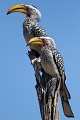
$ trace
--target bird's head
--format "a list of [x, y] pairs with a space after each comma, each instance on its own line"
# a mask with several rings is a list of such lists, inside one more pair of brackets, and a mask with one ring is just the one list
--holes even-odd
[[54, 40], [50, 37], [46, 37], [42, 36], [43, 37], [35, 37], [29, 40], [28, 44], [26, 45], [36, 45], [34, 44], [39, 45], [43, 46], [42, 47], [46, 46], [50, 47], [48, 46], [56, 48], [56, 45]]
[[13, 6], [11, 6], [8, 10], [7, 15], [14, 12], [20, 12], [26, 14], [27, 16], [32, 18], [36, 20], [36, 21], [40, 21], [41, 19], [41, 13], [40, 12], [35, 6], [31, 5], [25, 5], [21, 4], [17, 4]]

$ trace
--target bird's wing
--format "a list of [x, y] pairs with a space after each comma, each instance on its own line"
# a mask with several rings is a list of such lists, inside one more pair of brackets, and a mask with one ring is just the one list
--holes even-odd
[[60, 76], [64, 76], [64, 80], [62, 81], [66, 80], [65, 70], [64, 65], [63, 59], [61, 55], [57, 50], [58, 49], [54, 49], [53, 51], [53, 55], [54, 61], [56, 65], [59, 72]]
[[31, 31], [34, 36], [35, 37], [39, 37], [43, 36], [46, 37], [47, 35], [45, 31], [42, 27], [37, 24], [35, 26], [34, 24]]
[[53, 58], [59, 72], [60, 76], [62, 80], [61, 79], [60, 91], [60, 95], [63, 109], [64, 113], [67, 117], [74, 117], [74, 116], [71, 109], [68, 99], [72, 98], [71, 97], [69, 92], [65, 83], [66, 78], [64, 64], [63, 59], [60, 53], [55, 49], [54, 51], [53, 49]]
[[65, 83], [66, 78], [64, 64], [63, 59], [61, 55], [58, 51], [59, 50], [55, 49], [53, 51], [53, 55], [54, 61], [56, 65], [59, 72], [59, 74], [61, 78], [61, 85], [60, 90], [66, 93], [63, 94], [66, 95], [69, 100], [71, 97], [69, 92]]

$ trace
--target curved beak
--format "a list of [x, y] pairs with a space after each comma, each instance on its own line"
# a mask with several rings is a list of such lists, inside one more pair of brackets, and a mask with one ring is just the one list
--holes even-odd
[[42, 40], [38, 37], [33, 37], [35, 38], [30, 39], [27, 45], [27, 46], [30, 45], [36, 44], [39, 45], [43, 45], [44, 44]]
[[20, 12], [26, 14], [27, 14], [26, 6], [22, 4], [17, 4], [13, 6], [11, 6], [8, 10], [7, 15], [14, 12]]

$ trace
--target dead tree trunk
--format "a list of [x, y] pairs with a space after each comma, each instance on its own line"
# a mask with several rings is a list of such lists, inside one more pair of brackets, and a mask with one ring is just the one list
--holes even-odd
[[35, 53], [34, 51], [28, 51], [28, 55], [30, 59], [32, 65], [33, 65], [35, 73], [36, 82], [36, 86], [35, 86], [37, 93], [38, 99], [40, 110], [42, 120], [60, 120], [60, 118], [58, 106], [58, 97], [60, 85], [60, 81], [57, 77], [55, 78], [51, 78], [51, 76], [50, 76], [44, 72], [44, 71], [41, 67], [40, 58], [36, 58]]

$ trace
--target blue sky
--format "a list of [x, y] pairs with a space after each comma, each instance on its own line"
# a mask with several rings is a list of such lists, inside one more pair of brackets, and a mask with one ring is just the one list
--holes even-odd
[[[70, 103], [75, 116], [74, 120], [79, 120], [80, 118], [80, 87], [80, 53], [80, 1], [78, 0], [65, 0], [67, 1], [61, 0], [46, 0], [42, 1], [34, 0], [22, 0], [6, 1], [2, 0], [0, 4], [0, 120], [33, 120], [41, 120], [40, 115], [38, 102], [35, 87], [34, 87], [36, 83], [35, 80], [33, 67], [31, 65], [28, 57], [25, 53], [29, 50], [28, 46], [26, 49], [26, 43], [23, 36], [22, 23], [25, 17], [25, 15], [18, 13], [10, 14], [8, 17], [6, 14], [9, 7], [13, 5], [19, 3], [36, 5], [35, 6], [41, 11], [42, 15], [42, 19], [40, 23], [39, 23], [46, 31], [48, 35], [52, 37], [55, 41], [57, 45], [57, 49], [59, 50], [62, 55], [64, 60], [67, 79], [66, 82], [68, 88], [71, 94], [71, 98]], [[61, 120], [64, 120], [71, 119], [64, 116], [61, 104], [61, 102], [59, 99], [60, 113]]]

